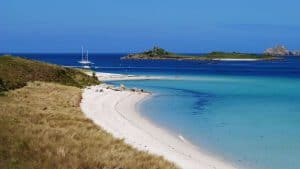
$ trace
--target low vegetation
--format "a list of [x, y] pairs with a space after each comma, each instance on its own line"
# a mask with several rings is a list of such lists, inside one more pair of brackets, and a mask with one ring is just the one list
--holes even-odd
[[[161, 157], [151, 155], [146, 152], [139, 151], [124, 143], [124, 141], [113, 137], [84, 116], [80, 109], [81, 96], [82, 91], [79, 87], [100, 83], [91, 77], [88, 77], [79, 70], [69, 69], [57, 66], [9, 56], [0, 58], [0, 74], [2, 91], [10, 89], [19, 88], [7, 91], [0, 96], [0, 169], [52, 169], [54, 168], [91, 169], [156, 169], [160, 168], [173, 169], [177, 166], [166, 161]], [[36, 81], [34, 80], [42, 80], [47, 82]]]
[[158, 56], [164, 56], [171, 55], [173, 54], [169, 52], [164, 49], [157, 47], [153, 47], [153, 49], [147, 51], [142, 53], [143, 54], [148, 55], [153, 57]]
[[141, 53], [131, 54], [128, 55], [122, 58], [123, 59], [175, 59], [182, 56], [180, 56], [175, 54], [167, 51], [165, 49], [157, 47], [153, 47], [152, 49]]
[[234, 52], [230, 53], [220, 52], [212, 52], [206, 55], [201, 56], [202, 59], [267, 59], [276, 58], [274, 57], [269, 55], [263, 54], [265, 55], [252, 54], [240, 53]]
[[275, 59], [277, 58], [270, 55], [264, 54], [263, 55], [251, 54], [238, 53], [234, 52], [233, 53], [217, 52], [212, 52], [208, 54], [196, 56], [188, 55], [177, 54], [169, 52], [163, 49], [158, 47], [154, 47], [154, 48], [148, 51], [140, 53], [135, 54], [131, 54], [127, 56], [123, 57], [123, 59], [146, 59], [167, 60], [189, 60], [204, 61], [208, 61], [220, 59], [253, 59], [270, 60]]
[[127, 145], [121, 140], [116, 139], [95, 125], [83, 115], [79, 106], [82, 91], [78, 88], [51, 83], [39, 82], [33, 82], [22, 88], [7, 93], [7, 96], [0, 97], [0, 168], [34, 168], [38, 169], [69, 168], [78, 168], [93, 169], [97, 168], [108, 169], [141, 169], [176, 168], [175, 166], [166, 161], [161, 157], [152, 156], [145, 152], [138, 151]]
[[31, 60], [18, 57], [8, 56], [0, 56], [0, 93], [4, 91], [9, 91], [7, 90], [19, 88], [25, 86], [27, 82], [32, 81], [39, 81], [54, 82], [66, 85], [74, 86], [78, 87], [82, 87], [90, 85], [98, 84], [99, 82], [96, 77], [91, 77], [87, 75], [83, 72], [75, 69], [62, 67], [55, 65]]

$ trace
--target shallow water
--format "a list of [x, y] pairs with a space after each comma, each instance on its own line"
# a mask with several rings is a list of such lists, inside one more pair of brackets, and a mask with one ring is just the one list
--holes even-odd
[[160, 125], [166, 127], [187, 138], [197, 145], [209, 152], [216, 154], [220, 157], [233, 162], [238, 165], [248, 168], [281, 169], [296, 169], [300, 167], [299, 159], [300, 155], [300, 106], [299, 102], [300, 94], [300, 79], [241, 77], [237, 76], [219, 77], [215, 76], [212, 78], [195, 78], [192, 80], [167, 80], [133, 81], [121, 82], [129, 86], [133, 86], [142, 87], [155, 93], [154, 97], [142, 104], [142, 113], [147, 117]]
[[[95, 62], [95, 71], [149, 75], [166, 75], [178, 78], [181, 80], [156, 80], [111, 82], [115, 84], [121, 83], [131, 87], [139, 87], [154, 92], [154, 97], [144, 102], [141, 108], [143, 115], [157, 123], [183, 136], [207, 151], [244, 168], [269, 169], [300, 169], [300, 163], [300, 76], [300, 58], [290, 57], [282, 61], [266, 62], [262, 61], [256, 62], [223, 62], [211, 63], [164, 61], [126, 61], [118, 59], [125, 54], [91, 54], [91, 60]], [[80, 66], [77, 62], [77, 54], [19, 54], [28, 57], [63, 65], [74, 66]]]

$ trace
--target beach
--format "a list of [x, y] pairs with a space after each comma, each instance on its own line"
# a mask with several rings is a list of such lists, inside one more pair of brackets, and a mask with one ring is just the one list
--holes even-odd
[[138, 110], [139, 104], [145, 100], [151, 98], [151, 93], [138, 91], [123, 90], [119, 91], [112, 89], [105, 84], [100, 84], [102, 85], [94, 86], [84, 89], [82, 97], [81, 108], [85, 115], [95, 123], [117, 138], [124, 139], [124, 141], [139, 150], [162, 156], [166, 159], [178, 165], [179, 167], [189, 169], [231, 169], [235, 168], [234, 166], [221, 160], [216, 157], [210, 155], [204, 151], [185, 140], [183, 136], [172, 133], [156, 125], [146, 118], [142, 116]]
[[167, 169], [300, 169], [300, 25], [299, 14], [300, 0], [287, 0], [283, 2], [254, 0], [247, 2], [234, 0], [228, 1], [195, 0], [189, 1], [176, 0], [170, 1], [149, 0], [145, 1], [33, 1], [2, 0], [0, 7], [1, 11], [0, 46], [0, 169]]
[[211, 60], [218, 61], [258, 61], [262, 59], [246, 59], [242, 58], [244, 59], [229, 58], [219, 58], [217, 59], [213, 59]]
[[[100, 81], [113, 81], [130, 80], [153, 80], [168, 79], [167, 77], [157, 76], [148, 76], [144, 75], [142, 76], [121, 74], [113, 73], [96, 72], [95, 75]], [[89, 72], [86, 74], [91, 75], [92, 75], [92, 72]]]

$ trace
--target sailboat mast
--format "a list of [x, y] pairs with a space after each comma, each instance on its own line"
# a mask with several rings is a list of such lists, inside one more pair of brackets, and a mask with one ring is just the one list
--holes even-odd
[[88, 62], [88, 51], [87, 49], [87, 54], [86, 59]]
[[83, 60], [83, 46], [81, 46], [82, 52], [82, 59], [80, 60]]

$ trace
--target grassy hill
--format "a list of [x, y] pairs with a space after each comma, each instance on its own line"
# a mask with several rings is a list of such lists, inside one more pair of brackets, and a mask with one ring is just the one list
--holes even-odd
[[89, 85], [99, 83], [97, 79], [86, 75], [78, 70], [20, 58], [8, 56], [0, 57], [0, 67], [1, 89], [3, 91], [10, 90], [0, 97], [0, 169], [51, 169], [55, 168], [62, 169], [66, 168], [79, 169], [171, 169], [178, 168], [173, 164], [168, 162], [161, 157], [157, 156], [151, 155], [146, 152], [139, 151], [124, 143], [123, 140], [113, 138], [110, 134], [98, 127], [81, 112], [80, 106], [82, 90], [79, 88]]
[[166, 169], [176, 169], [174, 165], [166, 161], [161, 157], [150, 155], [145, 152], [138, 151], [130, 146], [125, 144], [122, 140], [116, 139], [106, 132], [94, 124], [91, 120], [87, 119], [81, 111], [79, 106], [82, 90], [76, 87], [72, 87], [53, 83], [37, 82], [29, 82], [27, 86], [16, 90], [9, 91], [6, 96], [0, 96], [0, 168], [3, 169], [9, 168], [14, 169], [22, 168], [39, 169], [67, 168], [78, 169], [157, 169], [161, 168]]
[[91, 77], [80, 71], [75, 69], [62, 67], [55, 65], [31, 60], [18, 57], [8, 56], [0, 56], [0, 92], [7, 91], [7, 90], [19, 88], [25, 86], [27, 82], [32, 81], [37, 81], [54, 82], [62, 84], [67, 85], [78, 87], [82, 87], [90, 85], [98, 84], [99, 82], [96, 77]]

